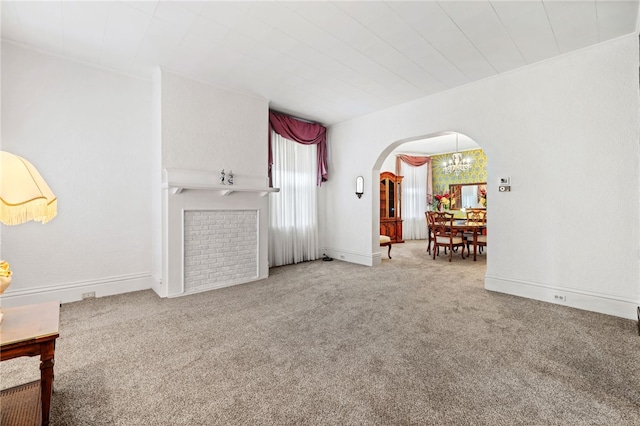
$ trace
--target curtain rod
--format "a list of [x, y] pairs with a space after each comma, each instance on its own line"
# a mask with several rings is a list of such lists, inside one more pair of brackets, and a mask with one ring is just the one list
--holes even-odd
[[270, 111], [283, 115], [286, 115], [295, 119], [311, 124], [317, 124], [323, 126], [325, 126], [321, 123], [317, 122], [306, 119], [292, 115], [292, 114], [279, 111], [274, 109], [270, 109]]

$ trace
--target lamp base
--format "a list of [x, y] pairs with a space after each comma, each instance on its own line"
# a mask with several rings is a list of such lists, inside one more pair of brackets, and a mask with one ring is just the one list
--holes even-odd
[[[7, 276], [0, 276], [0, 296], [8, 288], [10, 284], [12, 279], [11, 276], [5, 277]], [[0, 325], [2, 322], [3, 315], [1, 309], [0, 307], [0, 309]]]

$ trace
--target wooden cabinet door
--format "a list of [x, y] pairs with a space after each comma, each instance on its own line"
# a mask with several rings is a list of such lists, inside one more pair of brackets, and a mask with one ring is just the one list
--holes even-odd
[[401, 213], [402, 209], [401, 190], [401, 183], [404, 176], [398, 176], [390, 172], [383, 172], [380, 176], [380, 234], [390, 236], [392, 243], [403, 242], [402, 237], [402, 222]]

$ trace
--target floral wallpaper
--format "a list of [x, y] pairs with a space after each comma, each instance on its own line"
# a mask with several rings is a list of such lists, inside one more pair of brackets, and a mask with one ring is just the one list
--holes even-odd
[[486, 165], [487, 163], [486, 155], [482, 149], [476, 149], [478, 150], [463, 151], [464, 158], [471, 157], [471, 168], [468, 172], [460, 173], [459, 177], [454, 174], [446, 174], [442, 172], [441, 167], [442, 163], [450, 158], [450, 154], [436, 155], [432, 156], [432, 180], [434, 193], [439, 194], [448, 192], [450, 183], [451, 184], [485, 182], [487, 181]]

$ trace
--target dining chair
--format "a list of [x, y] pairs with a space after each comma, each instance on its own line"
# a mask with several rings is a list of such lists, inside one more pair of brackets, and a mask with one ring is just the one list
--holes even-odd
[[[486, 226], [486, 209], [467, 209], [466, 214], [466, 225], [479, 225]], [[477, 235], [476, 242], [480, 252], [482, 252], [483, 247], [486, 247], [486, 233], [481, 233], [483, 234]], [[473, 240], [473, 233], [466, 233], [465, 237], [467, 241], [467, 249], [470, 253], [469, 247]]]
[[452, 213], [444, 212], [432, 212], [431, 217], [433, 233], [434, 237], [433, 242], [433, 260], [439, 253], [439, 248], [444, 246], [446, 256], [446, 249], [449, 248], [449, 262], [451, 262], [454, 248], [462, 247], [461, 256], [464, 260], [464, 251], [466, 243], [464, 238], [453, 231], [453, 224], [454, 216]]
[[486, 209], [479, 209], [471, 208], [466, 210], [466, 223], [471, 224], [476, 223], [484, 225], [486, 224]]
[[431, 247], [433, 239], [433, 236], [431, 222], [430, 215], [434, 212], [426, 211], [425, 214], [427, 224], [428, 236], [428, 254], [431, 255]]
[[391, 251], [392, 246], [391, 239], [389, 236], [384, 235], [380, 235], [380, 245], [381, 247], [386, 246], [388, 247], [388, 258], [391, 259], [390, 253]]
[[[433, 228], [432, 223], [433, 221], [431, 216], [437, 212], [431, 211], [427, 211], [429, 212], [425, 212], [427, 222], [428, 232], [428, 254], [431, 255], [431, 246], [435, 240], [435, 236], [433, 232]], [[447, 253], [447, 247], [445, 247], [445, 256]], [[457, 247], [455, 247], [454, 252], [457, 251]], [[435, 245], [434, 248], [435, 250]]]

